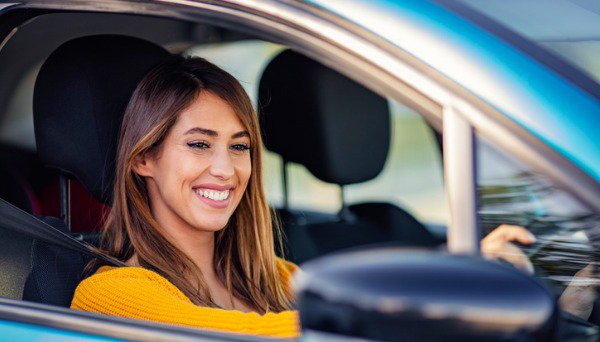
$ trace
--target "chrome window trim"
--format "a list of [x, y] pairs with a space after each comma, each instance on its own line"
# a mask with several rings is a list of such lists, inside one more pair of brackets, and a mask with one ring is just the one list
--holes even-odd
[[569, 191], [593, 211], [600, 211], [600, 184], [564, 157], [545, 144], [532, 134], [505, 117], [497, 110], [404, 51], [362, 28], [317, 7], [303, 2], [286, 0], [197, 0], [158, 0], [141, 3], [134, 1], [101, 1], [86, 3], [77, 1], [44, 0], [25, 2], [23, 6], [29, 8], [62, 9], [158, 15], [187, 20], [209, 22], [217, 25], [247, 29], [258, 35], [283, 43], [304, 53], [366, 85], [383, 95], [405, 103], [420, 113], [437, 129], [442, 129], [443, 108], [449, 106], [460, 112], [476, 132], [522, 160], [533, 168], [547, 175], [559, 186]]

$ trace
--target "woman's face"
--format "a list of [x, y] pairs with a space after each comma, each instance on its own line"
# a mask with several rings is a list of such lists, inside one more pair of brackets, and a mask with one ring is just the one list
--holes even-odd
[[222, 229], [227, 223], [242, 198], [251, 174], [250, 141], [249, 135], [230, 105], [219, 97], [209, 92], [203, 91], [187, 109], [182, 112], [158, 149], [157, 153], [147, 156], [135, 164], [134, 170], [146, 179], [153, 214], [158, 223], [167, 230], [180, 228], [212, 232]]

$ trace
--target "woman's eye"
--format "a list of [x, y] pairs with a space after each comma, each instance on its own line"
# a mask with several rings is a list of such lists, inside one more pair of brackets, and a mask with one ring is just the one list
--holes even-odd
[[210, 147], [207, 143], [203, 142], [190, 142], [186, 144], [191, 148], [206, 149]]
[[248, 145], [244, 144], [236, 144], [231, 146], [231, 149], [235, 151], [239, 151], [241, 152], [249, 150], [251, 148]]

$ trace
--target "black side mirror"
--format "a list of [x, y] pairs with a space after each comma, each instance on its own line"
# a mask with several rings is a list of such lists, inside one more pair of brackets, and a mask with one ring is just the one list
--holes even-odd
[[398, 249], [373, 249], [332, 255], [303, 264], [303, 272], [297, 276], [298, 304], [303, 330], [306, 335], [326, 336], [332, 334], [379, 340], [426, 341], [450, 340], [471, 341], [491, 340], [550, 341], [557, 339], [558, 311], [554, 296], [534, 278], [511, 267], [494, 263], [478, 258], [432, 252], [403, 251]]

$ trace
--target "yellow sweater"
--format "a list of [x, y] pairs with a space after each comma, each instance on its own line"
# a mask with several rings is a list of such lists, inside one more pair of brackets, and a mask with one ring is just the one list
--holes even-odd
[[[154, 272], [138, 267], [123, 267], [103, 266], [92, 276], [81, 282], [78, 286], [71, 304], [71, 308], [111, 315], [191, 326], [222, 331], [292, 338], [300, 336], [300, 330], [299, 319], [297, 311], [287, 311], [262, 315], [254, 312], [246, 313], [240, 311], [203, 307], [198, 306], [192, 303], [189, 298], [165, 278]], [[292, 272], [298, 267], [292, 263], [278, 259], [277, 267], [285, 286], [290, 286]]]

